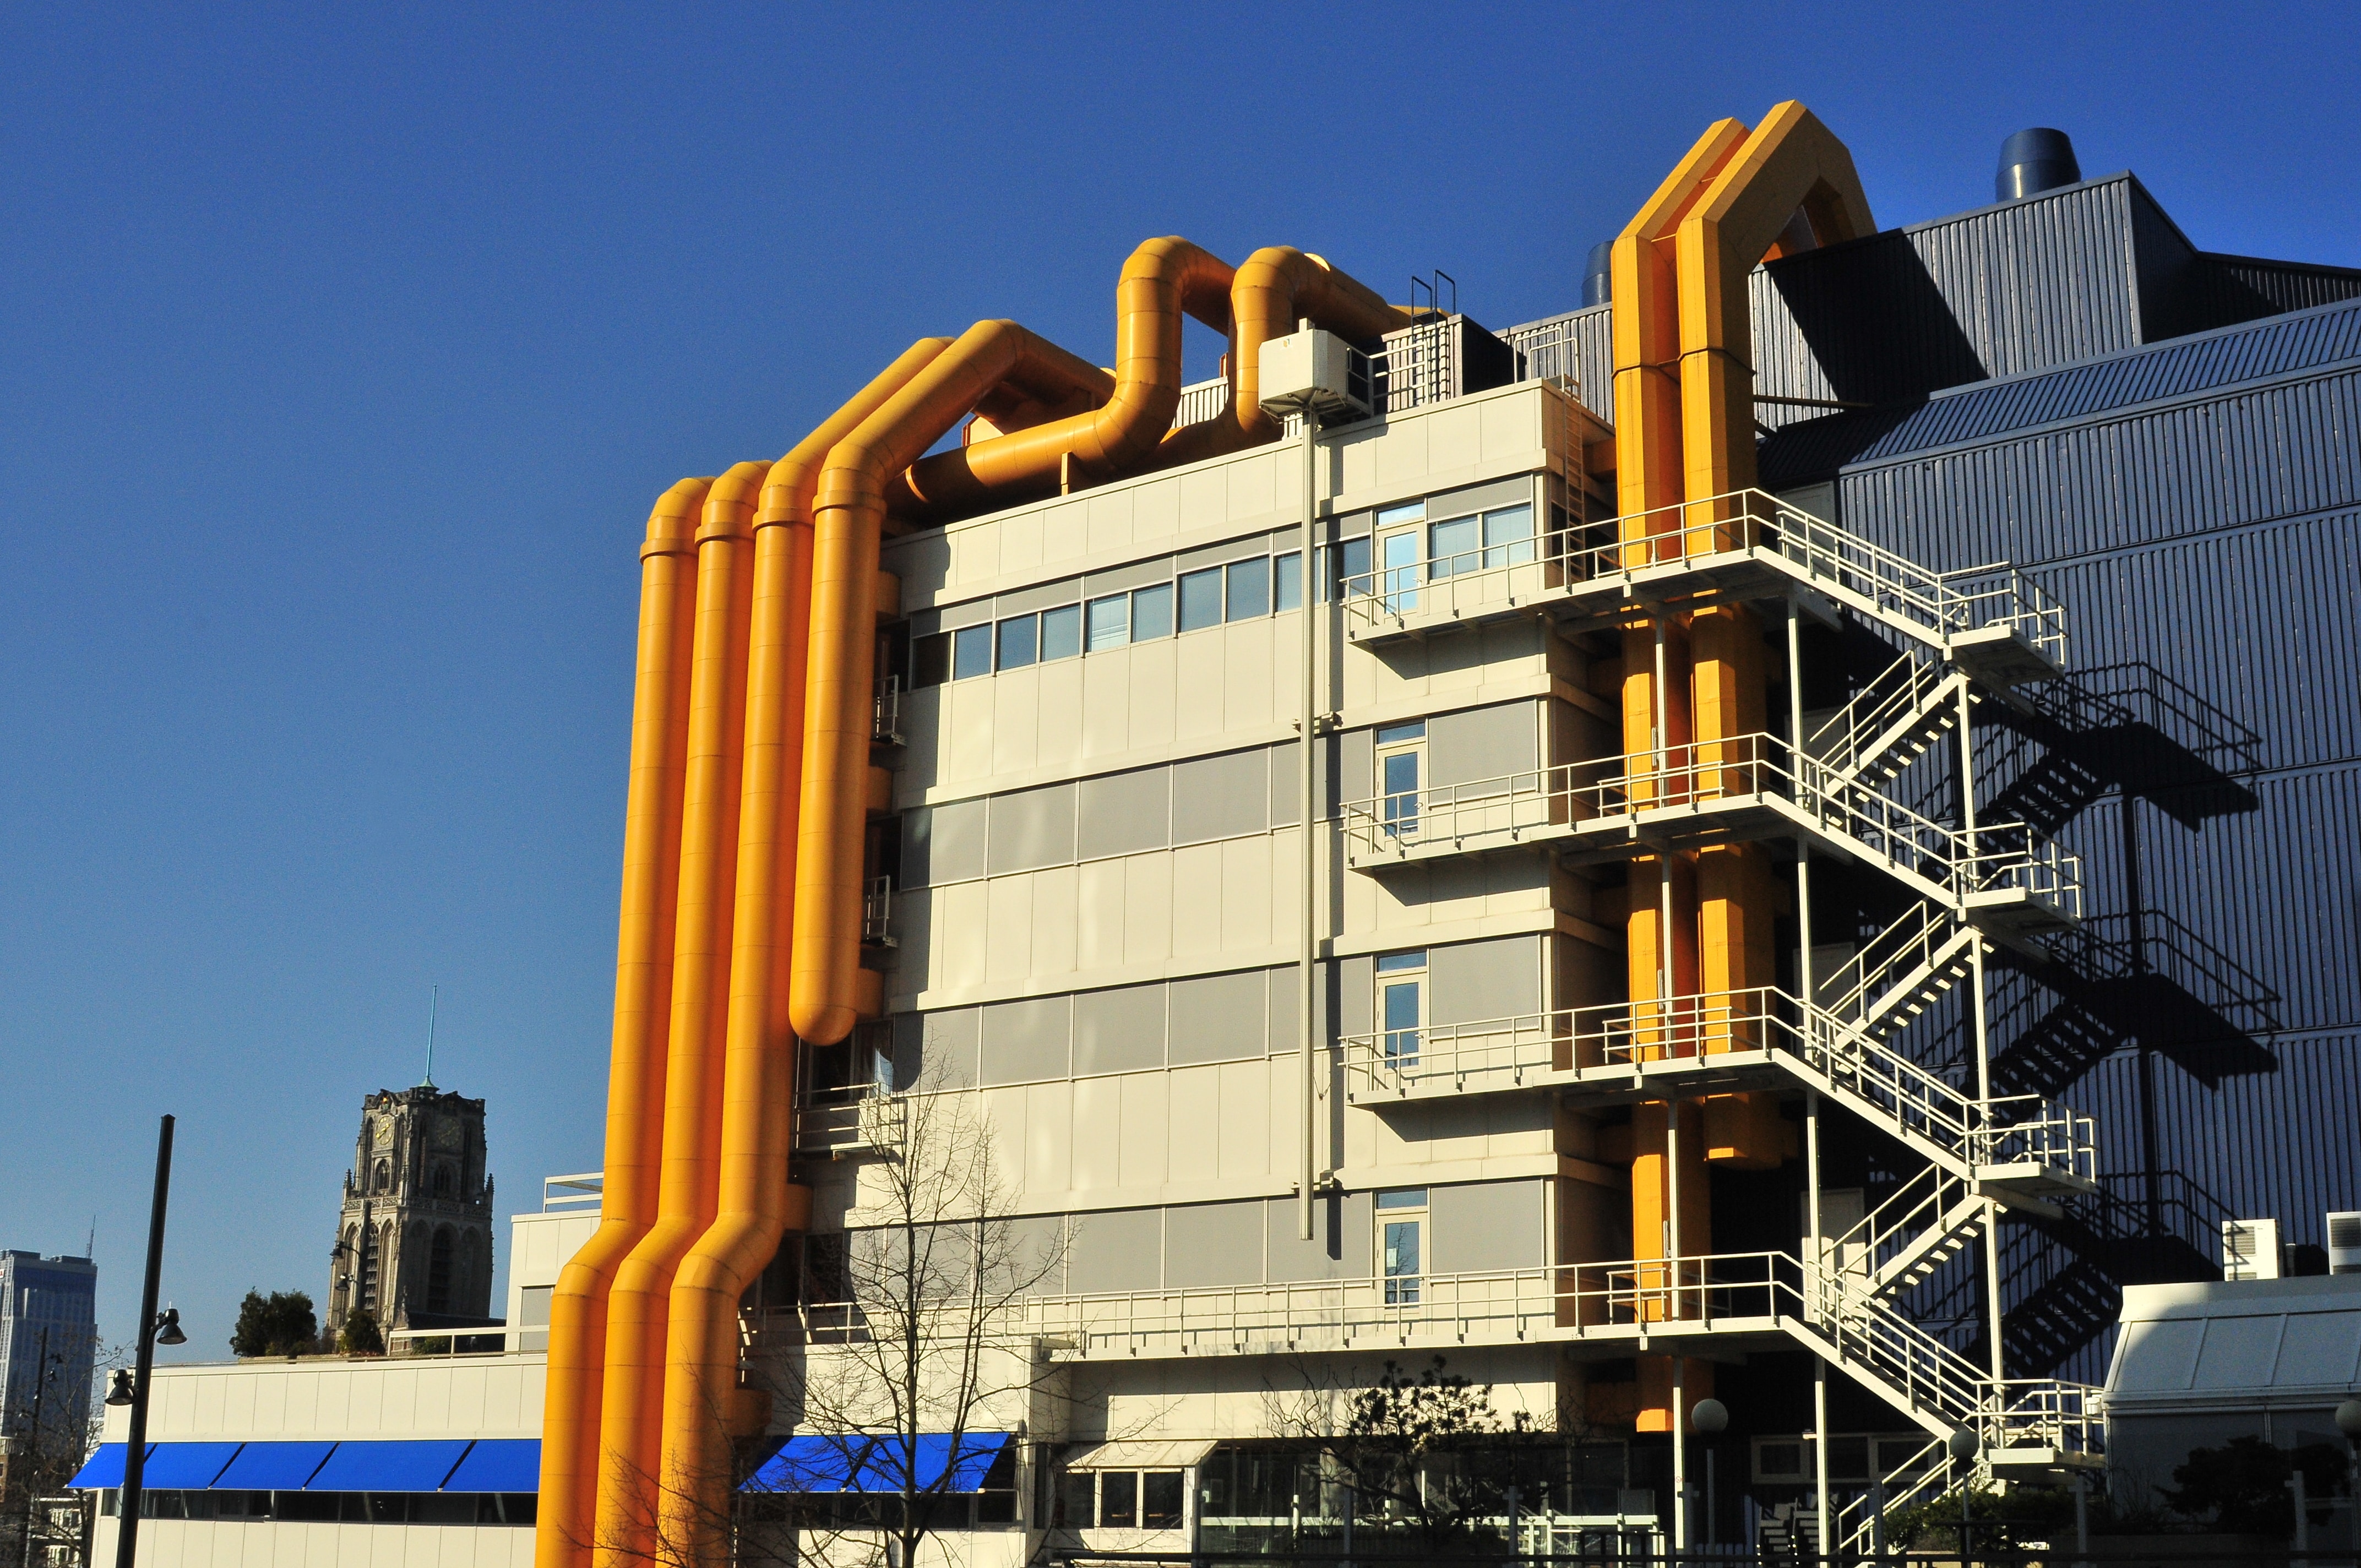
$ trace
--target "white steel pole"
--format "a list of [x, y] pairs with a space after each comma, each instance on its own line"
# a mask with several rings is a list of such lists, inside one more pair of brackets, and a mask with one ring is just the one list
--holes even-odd
[[1300, 832], [1299, 861], [1301, 899], [1298, 1021], [1301, 1067], [1301, 1154], [1299, 1218], [1300, 1238], [1308, 1241], [1316, 1237], [1314, 1194], [1317, 1119], [1315, 1091], [1318, 1055], [1314, 1040], [1317, 940], [1315, 916], [1314, 826], [1315, 822], [1316, 591], [1314, 525], [1317, 505], [1318, 414], [1307, 398], [1302, 411], [1303, 516], [1300, 569], [1302, 628], [1298, 795]]
[[[1979, 1101], [1977, 1123], [1986, 1141], [1992, 1133], [1989, 1025], [1984, 944], [1979, 936], [1971, 948], [1972, 1048]], [[1997, 1240], [1998, 1203], [1988, 1197], [1982, 1205], [1983, 1269], [1987, 1299], [1990, 1368], [1995, 1383], [2005, 1377], [2003, 1342], [2003, 1305]], [[1976, 837], [1976, 809], [1971, 695], [1963, 682], [1957, 696], [1959, 735], [1959, 785], [1962, 820], [1977, 878], [1982, 876], [1982, 859]]]

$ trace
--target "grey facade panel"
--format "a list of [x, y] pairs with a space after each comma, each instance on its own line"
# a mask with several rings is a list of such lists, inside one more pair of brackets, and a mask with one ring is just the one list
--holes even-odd
[[1427, 1006], [1429, 1022], [1438, 1026], [1540, 1013], [1543, 938], [1538, 936], [1516, 936], [1433, 948], [1428, 950], [1429, 996]]
[[1265, 1201], [1249, 1200], [1236, 1202], [1175, 1206], [1164, 1211], [1165, 1284], [1167, 1289], [1260, 1283], [1264, 1278]]
[[1171, 822], [1173, 844], [1180, 845], [1263, 831], [1267, 827], [1269, 786], [1268, 750], [1256, 749], [1180, 762], [1173, 767]]
[[1545, 1265], [1544, 1181], [1526, 1180], [1436, 1187], [1428, 1191], [1427, 1266], [1438, 1273], [1476, 1272], [1535, 1267]]
[[1172, 981], [1170, 997], [1171, 1034], [1168, 1057], [1172, 1065], [1237, 1059], [1265, 1055], [1268, 1003], [1266, 970], [1254, 970]]
[[1071, 999], [1067, 995], [988, 1004], [982, 1008], [982, 1066], [980, 1081], [986, 1086], [1066, 1079], [1071, 1073]]
[[1160, 982], [1080, 993], [1073, 996], [1074, 1073], [1079, 1076], [1151, 1069], [1165, 1065], [1166, 984]]
[[1060, 581], [1038, 585], [995, 598], [993, 608], [996, 616], [1006, 617], [1076, 602], [1082, 596], [1082, 579], [1068, 578]]
[[895, 1082], [897, 1089], [947, 1090], [972, 1087], [979, 1081], [978, 1057], [980, 1024], [978, 1008], [960, 1008], [921, 1014], [899, 1014], [893, 1019]]
[[1441, 787], [1502, 779], [1509, 775], [1533, 771], [1537, 766], [1537, 704], [1526, 701], [1436, 715], [1427, 724], [1427, 762], [1431, 786]]
[[1158, 1289], [1161, 1283], [1163, 1211], [1159, 1209], [1099, 1211], [1077, 1217], [1071, 1229], [1066, 1269], [1069, 1290], [1078, 1294]]
[[995, 875], [1071, 862], [1076, 853], [1076, 786], [1070, 783], [992, 797], [988, 803], [989, 828], [988, 871]]
[[1295, 1198], [1271, 1199], [1265, 1201], [1268, 1280], [1276, 1283], [1312, 1280], [1368, 1278], [1372, 1271], [1374, 1207], [1371, 1193], [1363, 1191], [1328, 1195], [1314, 1201], [1314, 1239], [1301, 1240]]
[[1374, 959], [1368, 955], [1345, 957], [1335, 962], [1337, 991], [1336, 1025], [1339, 1033], [1349, 1036], [1371, 1033], [1374, 1001]]
[[1166, 847], [1169, 841], [1170, 771], [1161, 766], [1081, 780], [1078, 784], [1078, 851], [1081, 859], [1091, 860]]
[[982, 877], [986, 872], [987, 802], [978, 799], [918, 809], [905, 817], [904, 886], [939, 884]]

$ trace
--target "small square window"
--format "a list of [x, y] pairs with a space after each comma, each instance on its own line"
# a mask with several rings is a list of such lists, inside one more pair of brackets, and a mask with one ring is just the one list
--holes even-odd
[[1109, 1471], [1101, 1475], [1100, 1524], [1102, 1528], [1137, 1528], [1138, 1522], [1137, 1507], [1138, 1473], [1131, 1471]]
[[1300, 609], [1302, 605], [1302, 556], [1298, 553], [1280, 555], [1274, 558], [1275, 610], [1281, 613]]
[[1219, 567], [1182, 575], [1178, 581], [1179, 605], [1179, 630], [1184, 633], [1221, 623], [1223, 604], [1222, 572]]
[[1526, 564], [1533, 560], [1532, 517], [1531, 506], [1519, 506], [1486, 513], [1483, 519], [1483, 565], [1492, 567]]
[[1142, 1525], [1150, 1530], [1178, 1530], [1183, 1524], [1183, 1476], [1180, 1471], [1148, 1471], [1142, 1475]]
[[1427, 1204], [1427, 1189], [1406, 1189], [1378, 1191], [1375, 1196], [1376, 1208], [1382, 1211], [1397, 1211], [1426, 1208]]
[[1425, 969], [1427, 960], [1425, 949], [1411, 949], [1379, 955], [1375, 962], [1378, 973], [1392, 973]]
[[1037, 662], [1038, 653], [1038, 617], [1029, 615], [1001, 621], [998, 625], [998, 668], [1005, 671], [1027, 667]]
[[993, 665], [993, 628], [987, 624], [961, 629], [952, 633], [951, 679], [960, 680], [991, 674]]
[[1087, 606], [1086, 649], [1092, 652], [1121, 647], [1129, 641], [1128, 595], [1115, 595], [1090, 601]]
[[1095, 1523], [1095, 1495], [1096, 1473], [1085, 1471], [1067, 1473], [1060, 1477], [1055, 1511], [1060, 1517], [1056, 1522], [1069, 1530], [1092, 1529]]
[[1326, 552], [1326, 560], [1330, 574], [1323, 585], [1323, 592], [1331, 601], [1340, 596], [1347, 598], [1372, 594], [1375, 586], [1372, 576], [1372, 541], [1367, 535], [1345, 540]]
[[1132, 596], [1131, 619], [1131, 641], [1141, 641], [1159, 639], [1173, 634], [1174, 588], [1170, 583], [1137, 589]]
[[1071, 605], [1044, 611], [1040, 618], [1040, 659], [1045, 662], [1078, 656], [1082, 651], [1082, 608], [1078, 605]]
[[911, 681], [914, 689], [942, 684], [950, 678], [950, 640], [949, 634], [939, 633], [916, 639], [911, 645]]
[[1429, 528], [1429, 576], [1434, 580], [1477, 569], [1480, 562], [1478, 518], [1473, 515], [1434, 523]]
[[1376, 516], [1376, 527], [1380, 528], [1423, 521], [1425, 517], [1425, 503], [1422, 499], [1403, 503], [1378, 510]]
[[1378, 746], [1400, 744], [1422, 739], [1424, 734], [1423, 720], [1381, 728], [1377, 730], [1375, 740]]
[[1265, 616], [1270, 613], [1270, 562], [1267, 555], [1230, 564], [1227, 569], [1227, 605], [1225, 620], [1234, 621]]

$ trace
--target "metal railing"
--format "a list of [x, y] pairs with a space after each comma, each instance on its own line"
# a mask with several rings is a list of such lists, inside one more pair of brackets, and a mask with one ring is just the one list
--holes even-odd
[[1667, 808], [1703, 810], [1781, 800], [1792, 803], [1817, 828], [1893, 871], [1929, 896], [1960, 907], [1973, 895], [2015, 889], [2043, 900], [2077, 920], [2082, 908], [2080, 861], [2021, 823], [1997, 823], [1963, 830], [1934, 822], [1863, 784], [1803, 756], [1778, 736], [1757, 733], [1507, 774], [1469, 783], [1384, 794], [1343, 804], [1341, 812], [1349, 857], [1359, 862], [1405, 858], [1412, 849], [1444, 844], [1462, 850], [1519, 841], [1527, 835], [1565, 830], [1598, 818], [1630, 817]]
[[1914, 905], [1826, 978], [1814, 978], [1820, 1007], [1840, 1022], [1866, 1027], [1886, 1021], [1901, 1001], [1945, 989], [1957, 966], [1979, 938], [1972, 927], [1962, 926], [1938, 905], [1922, 902]]
[[887, 674], [879, 677], [873, 685], [873, 743], [898, 746], [906, 743], [900, 726], [901, 679], [898, 675]]
[[[1882, 776], [1892, 777], [1924, 752], [1935, 738], [1957, 721], [1954, 683], [1964, 679], [1957, 672], [1905, 652], [1806, 738], [1804, 751], [1819, 763], [1850, 778], [1879, 763]], [[1906, 757], [1893, 755], [1905, 741], [1919, 742]]]
[[885, 1155], [901, 1149], [906, 1141], [908, 1115], [906, 1101], [871, 1083], [836, 1089], [807, 1091], [796, 1099], [794, 1146], [798, 1154], [835, 1158], [863, 1155]]
[[598, 1206], [603, 1201], [604, 1171], [544, 1177], [543, 1183], [543, 1212]]
[[1962, 1212], [1968, 1205], [1982, 1205], [1971, 1183], [1939, 1166], [1928, 1166], [1842, 1234], [1824, 1240], [1823, 1266], [1838, 1276], [1872, 1292], [1883, 1292], [1950, 1240], [1970, 1231], [1972, 1217]]
[[1226, 378], [1183, 385], [1173, 423], [1174, 428], [1202, 422], [1224, 411], [1230, 405], [1230, 389]]
[[866, 880], [863, 885], [862, 914], [862, 942], [867, 946], [890, 947], [897, 945], [892, 923], [893, 885], [889, 877], [881, 876]]
[[[1534, 582], [1560, 594], [1589, 583], [1632, 585], [1640, 574], [1669, 566], [1703, 566], [1718, 557], [1746, 554], [1940, 650], [1955, 636], [1993, 626], [2012, 627], [2028, 642], [2062, 665], [2067, 649], [2064, 609], [2025, 573], [2005, 562], [1939, 574], [1762, 491], [1750, 488], [1577, 527], [1552, 538], [1532, 564]], [[1508, 585], [1493, 580], [1513, 565], [1433, 576], [1421, 564], [1348, 577], [1341, 601], [1349, 635], [1364, 635], [1386, 626], [1512, 602]]]
[[1750, 990], [1568, 1009], [1411, 1030], [1380, 1031], [1341, 1037], [1348, 1096], [1359, 1102], [1403, 1098], [1419, 1090], [1510, 1088], [1587, 1069], [1696, 1058], [1702, 1069], [1719, 1055], [1760, 1050], [1828, 1090], [1969, 1177], [1980, 1167], [2034, 1164], [2077, 1182], [2096, 1181], [2095, 1121], [2036, 1094], [1979, 1100], [1884, 1044], [1876, 1035], [1772, 987]]

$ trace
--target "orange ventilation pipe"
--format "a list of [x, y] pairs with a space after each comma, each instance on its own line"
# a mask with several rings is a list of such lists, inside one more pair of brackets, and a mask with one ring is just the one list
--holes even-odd
[[675, 1271], [716, 1212], [730, 919], [733, 911], [751, 595], [752, 519], [769, 463], [736, 464], [708, 491], [697, 536], [697, 625], [692, 675], [658, 1218], [620, 1268], [612, 1287], [601, 1411], [593, 1563], [601, 1565], [645, 1563], [653, 1550], [667, 1311]]
[[1181, 395], [1184, 313], [1219, 331], [1229, 331], [1234, 270], [1225, 263], [1179, 236], [1144, 241], [1125, 263], [1118, 283], [1116, 372], [1111, 394], [1091, 411], [1022, 429], [925, 459], [911, 467], [902, 485], [928, 515], [946, 514], [990, 500], [1002, 504], [1056, 489], [1068, 455], [1095, 480], [1142, 466], [1169, 434]]
[[670, 1004], [697, 575], [694, 528], [712, 480], [694, 477], [675, 484], [654, 504], [641, 551], [642, 579], [626, 819], [600, 1225], [562, 1269], [551, 1302], [535, 1551], [536, 1568], [579, 1568], [590, 1559], [609, 1293], [618, 1269], [657, 1217]]
[[744, 1293], [775, 1253], [785, 1232], [809, 1226], [810, 1190], [790, 1185], [796, 1041], [787, 1014], [790, 900], [796, 881], [797, 799], [802, 774], [813, 543], [812, 508], [823, 460], [833, 447], [949, 346], [948, 338], [921, 339], [769, 470], [754, 521], [753, 584], [745, 698], [743, 764], [719, 1147], [719, 1207], [714, 1220], [678, 1267], [671, 1295], [664, 1406], [663, 1473], [657, 1527], [669, 1562], [716, 1563], [726, 1561], [731, 1437], [761, 1431], [768, 1412], [737, 1386], [740, 1305]]

